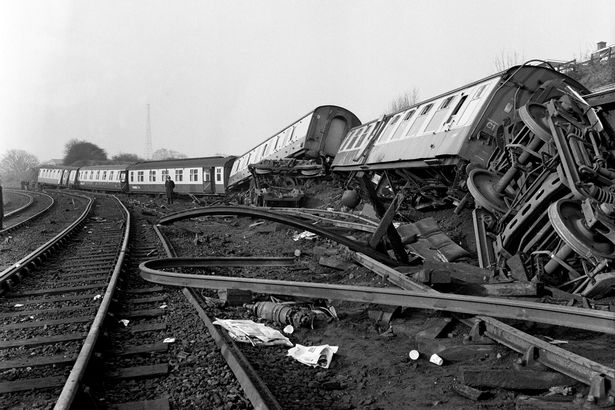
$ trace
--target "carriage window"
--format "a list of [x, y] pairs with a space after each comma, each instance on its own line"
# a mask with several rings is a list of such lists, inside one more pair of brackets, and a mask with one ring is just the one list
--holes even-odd
[[137, 174], [137, 181], [140, 182], [144, 182], [144, 171], [138, 171]]
[[107, 170], [103, 171], [102, 178], [102, 180], [106, 180], [107, 175], [107, 171], [105, 171]]
[[215, 169], [216, 179], [216, 183], [221, 183], [222, 181], [222, 176], [223, 168], [221, 167], [216, 167]]
[[368, 136], [371, 134], [376, 124], [377, 123], [371, 123], [367, 128], [363, 130], [364, 132], [357, 138], [357, 142], [354, 144], [354, 148], [360, 147]]
[[97, 170], [96, 173], [96, 180], [99, 180], [100, 176], [100, 170]]
[[166, 180], [169, 175], [169, 171], [167, 170], [163, 170], [161, 171], [162, 181], [166, 181]]
[[429, 104], [424, 107], [419, 115], [426, 115], [430, 110], [433, 105], [434, 104]]
[[406, 128], [409, 121], [413, 116], [413, 115], [416, 111], [417, 110], [413, 109], [409, 111], [408, 111], [402, 120], [395, 133], [391, 138], [391, 141], [397, 140], [402, 138], [405, 128]]
[[114, 180], [114, 171], [110, 171], [109, 174], [109, 180], [112, 181]]
[[189, 172], [190, 172], [189, 179], [191, 182], [195, 182], [198, 181], [198, 169], [190, 169]]
[[204, 181], [206, 182], [210, 182], [211, 180], [211, 175], [209, 170], [204, 170], [203, 174], [204, 176]]
[[401, 118], [401, 114], [398, 114], [391, 119], [385, 127], [379, 138], [379, 141], [386, 142], [390, 139], [387, 137], [389, 137], [394, 129], [395, 129], [395, 126], [400, 118]]
[[480, 86], [476, 92], [473, 98], [473, 99], [477, 99], [481, 98], [482, 95], [487, 86], [487, 84], [483, 84], [485, 85]]
[[183, 170], [179, 169], [175, 170], [175, 180], [176, 182], [180, 182], [183, 181]]
[[439, 109], [441, 110], [447, 108], [450, 104], [454, 97], [455, 96], [451, 96], [451, 97], [446, 98], [442, 103]]
[[131, 171], [130, 174], [130, 181], [131, 183], [134, 182], [134, 171]]
[[156, 182], [156, 171], [154, 170], [150, 170], [148, 176], [149, 182]]

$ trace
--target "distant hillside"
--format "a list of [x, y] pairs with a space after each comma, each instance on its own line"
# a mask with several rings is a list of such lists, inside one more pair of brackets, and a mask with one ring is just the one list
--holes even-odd
[[611, 86], [615, 86], [615, 46], [607, 46], [605, 42], [599, 42], [597, 50], [591, 53], [588, 59], [581, 61], [574, 60], [566, 62], [551, 62], [557, 70], [575, 79], [592, 91], [597, 91]]

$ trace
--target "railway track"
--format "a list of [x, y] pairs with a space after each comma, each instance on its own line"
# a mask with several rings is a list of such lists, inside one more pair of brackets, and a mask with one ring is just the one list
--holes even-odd
[[15, 190], [9, 189], [2, 189], [3, 202], [5, 198], [8, 198], [5, 205], [4, 202], [2, 208], [3, 209], [5, 218], [9, 216], [20, 212], [26, 209], [33, 204], [34, 200], [34, 196], [27, 192], [23, 192]]
[[13, 195], [19, 195], [28, 197], [23, 205], [4, 213], [2, 228], [0, 231], [0, 235], [4, 235], [15, 230], [47, 212], [51, 209], [55, 202], [54, 198], [45, 193], [33, 192], [23, 193], [19, 192], [9, 191]]
[[0, 386], [0, 407], [8, 407], [26, 403], [35, 407], [46, 407], [56, 402], [71, 373], [71, 365], [80, 360], [86, 350], [94, 344], [104, 313], [99, 309], [110, 301], [108, 286], [120, 260], [125, 229], [126, 216], [121, 205], [112, 198], [99, 198], [96, 203], [90, 202], [79, 219], [52, 240], [3, 272], [0, 277], [7, 290], [0, 298], [1, 337], [0, 354], [2, 358]]

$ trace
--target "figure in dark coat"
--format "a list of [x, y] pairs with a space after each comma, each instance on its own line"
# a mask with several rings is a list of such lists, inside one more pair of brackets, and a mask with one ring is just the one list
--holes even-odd
[[165, 182], [165, 187], [167, 198], [167, 203], [172, 205], [173, 201], [173, 192], [175, 185], [176, 184], [172, 181], [170, 176], [167, 176], [167, 180]]

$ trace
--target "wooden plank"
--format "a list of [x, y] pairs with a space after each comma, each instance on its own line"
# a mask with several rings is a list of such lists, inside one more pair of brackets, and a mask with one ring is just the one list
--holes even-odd
[[139, 310], [120, 312], [116, 315], [116, 317], [124, 319], [146, 318], [150, 318], [162, 316], [166, 315], [166, 310], [158, 308], [156, 309], [149, 309]]
[[140, 354], [147, 353], [164, 352], [168, 351], [169, 343], [156, 343], [154, 344], [147, 344], [141, 345], [127, 346], [121, 349], [116, 349], [108, 351], [106, 353], [117, 356], [123, 356]]
[[523, 369], [525, 370], [493, 369], [462, 367], [460, 369], [460, 382], [467, 385], [475, 387], [498, 388], [502, 388], [516, 390], [547, 390], [553, 386], [569, 385], [575, 382], [561, 373]]
[[57, 355], [53, 356], [45, 356], [43, 357], [1, 361], [0, 364], [0, 370], [3, 370], [15, 368], [21, 368], [39, 366], [63, 364], [67, 364], [72, 363], [76, 360], [77, 356], [72, 356]]
[[121, 301], [122, 304], [141, 304], [159, 302], [164, 302], [166, 298], [166, 296], [162, 295], [158, 296], [149, 297], [141, 298], [132, 298], [124, 300]]
[[55, 336], [39, 337], [29, 339], [25, 339], [5, 341], [0, 341], [0, 349], [4, 349], [25, 346], [34, 346], [74, 341], [84, 339], [87, 337], [87, 333], [74, 333], [72, 334]]
[[31, 328], [60, 325], [65, 324], [82, 323], [94, 320], [94, 316], [77, 316], [79, 317], [65, 318], [53, 320], [44, 320], [3, 325], [1, 330], [11, 330]]
[[168, 326], [164, 323], [147, 323], [149, 324], [131, 325], [127, 327], [120, 328], [120, 331], [125, 332], [130, 332], [135, 333], [139, 332], [158, 331], [165, 330]]
[[121, 291], [125, 293], [136, 294], [142, 294], [160, 292], [164, 290], [164, 288], [160, 286], [156, 286], [147, 288], [131, 289], [124, 289]]
[[33, 304], [50, 303], [64, 301], [72, 301], [88, 299], [93, 299], [98, 293], [91, 293], [89, 294], [81, 295], [63, 296], [51, 297], [47, 297], [32, 299], [34, 298], [12, 300], [12, 298], [16, 298], [19, 296], [15, 296], [7, 295], [6, 297], [11, 299], [10, 305], [7, 305], [7, 307], [12, 307], [16, 304]]
[[118, 410], [170, 410], [170, 406], [168, 398], [160, 398], [160, 399], [140, 401], [136, 402], [130, 402], [118, 404], [114, 407]]
[[62, 287], [49, 289], [45, 289], [35, 290], [14, 294], [14, 297], [21, 297], [32, 296], [58, 294], [63, 293], [83, 291], [87, 290], [103, 288], [106, 285], [102, 284], [100, 285], [88, 285], [72, 287]]
[[168, 364], [158, 364], [152, 365], [139, 366], [127, 368], [123, 368], [112, 371], [105, 373], [105, 376], [112, 379], [118, 379], [141, 378], [154, 377], [163, 376], [168, 374], [169, 368]]
[[94, 306], [69, 306], [65, 307], [51, 309], [32, 310], [24, 311], [20, 311], [4, 313], [0, 313], [0, 318], [6, 318], [24, 316], [31, 316], [40, 315], [69, 312], [79, 310], [91, 310], [97, 308]]
[[22, 380], [0, 383], [0, 393], [8, 393], [31, 390], [47, 388], [53, 388], [62, 387], [66, 381], [66, 377], [57, 376], [49, 377], [43, 378]]

